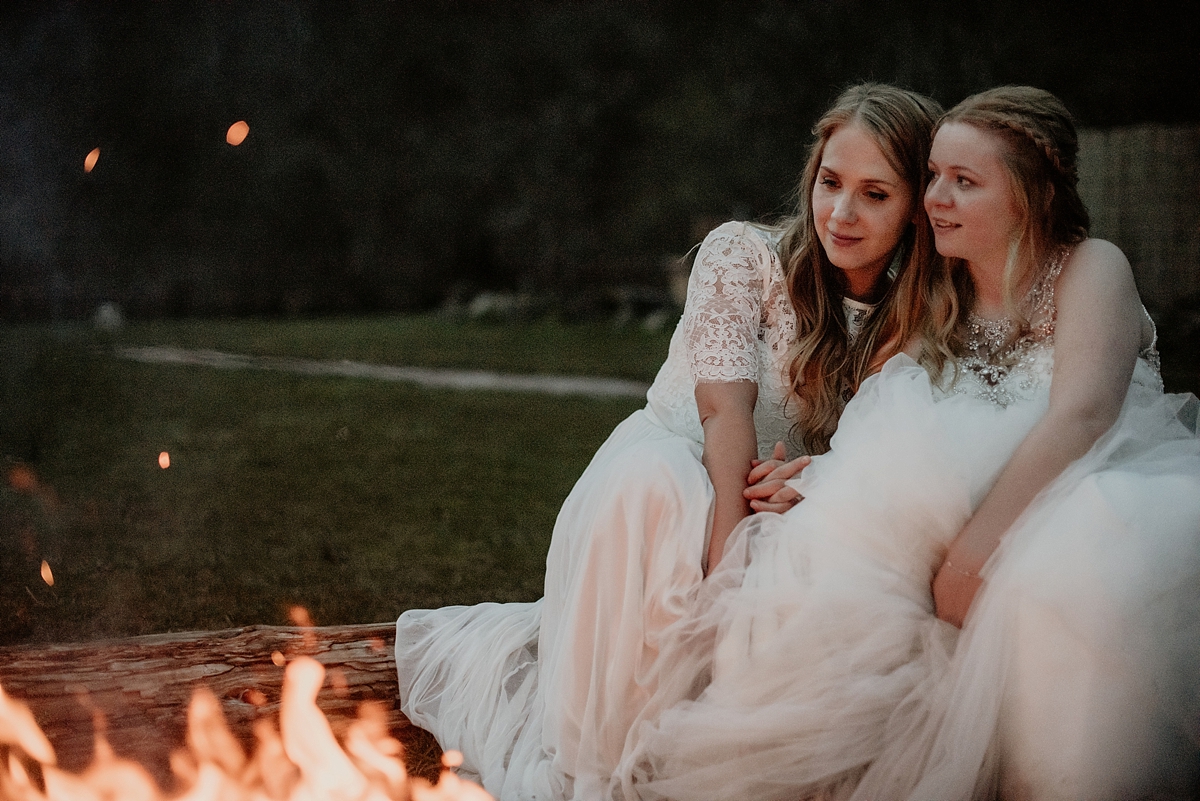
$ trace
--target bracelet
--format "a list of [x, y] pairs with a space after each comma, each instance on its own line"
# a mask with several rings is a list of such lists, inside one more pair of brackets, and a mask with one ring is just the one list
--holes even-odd
[[980, 577], [977, 573], [973, 573], [957, 567], [947, 558], [944, 561], [944, 566], [961, 575], [978, 580]]

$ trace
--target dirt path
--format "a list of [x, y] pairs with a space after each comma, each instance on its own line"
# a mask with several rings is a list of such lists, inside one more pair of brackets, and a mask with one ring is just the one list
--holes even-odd
[[223, 369], [267, 370], [314, 376], [360, 378], [413, 383], [427, 387], [472, 390], [518, 392], [559, 395], [579, 395], [591, 397], [643, 397], [648, 389], [648, 384], [628, 380], [579, 376], [506, 374], [487, 371], [403, 367], [355, 362], [241, 355], [208, 350], [193, 350], [170, 347], [127, 347], [115, 351], [119, 358], [148, 363], [202, 366]]

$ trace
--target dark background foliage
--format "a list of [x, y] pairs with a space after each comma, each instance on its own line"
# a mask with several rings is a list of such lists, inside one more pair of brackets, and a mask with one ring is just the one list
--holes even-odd
[[[1024, 0], [867, 2], [860, 0], [713, 2], [295, 2], [232, 0], [225, 2], [9, 2], [0, 13], [0, 315], [7, 319], [80, 317], [105, 300], [117, 301], [135, 316], [357, 312], [423, 309], [483, 289], [519, 289], [555, 299], [567, 309], [601, 285], [663, 286], [665, 261], [687, 249], [713, 220], [784, 213], [814, 118], [845, 85], [863, 79], [889, 80], [950, 102], [998, 83], [1033, 83], [1061, 95], [1085, 127], [1200, 121], [1200, 37], [1194, 15], [1152, 5], [1104, 0], [1077, 6]], [[229, 124], [244, 119], [251, 125], [245, 144], [232, 148], [223, 140]], [[94, 146], [102, 149], [94, 171], [84, 174], [83, 159]]]

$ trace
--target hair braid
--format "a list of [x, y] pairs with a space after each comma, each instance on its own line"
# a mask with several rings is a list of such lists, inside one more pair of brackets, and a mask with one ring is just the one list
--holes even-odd
[[1078, 138], [1071, 115], [1059, 99], [1049, 92], [1029, 86], [1002, 86], [968, 97], [946, 113], [938, 123], [938, 127], [950, 123], [966, 124], [994, 133], [1006, 143], [1003, 160], [1009, 176], [1013, 197], [1023, 217], [1013, 243], [1013, 251], [1005, 270], [1005, 304], [1011, 314], [1023, 323], [1027, 321], [1016, 299], [1034, 282], [1052, 254], [1064, 245], [1072, 245], [1086, 238], [1090, 222], [1086, 208], [1078, 193]]
[[1003, 127], [1016, 133], [1028, 139], [1041, 153], [1059, 177], [1073, 181], [1077, 179], [1076, 165], [1072, 162], [1069, 168], [1064, 164], [1057, 145], [1053, 140], [1044, 130], [1032, 126], [1020, 119], [997, 119], [993, 124], [998, 127]]

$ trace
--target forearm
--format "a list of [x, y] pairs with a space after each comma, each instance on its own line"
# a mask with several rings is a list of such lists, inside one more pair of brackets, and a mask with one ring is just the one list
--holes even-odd
[[704, 421], [705, 442], [702, 460], [712, 483], [715, 496], [712, 529], [707, 561], [709, 572], [714, 568], [722, 556], [727, 539], [739, 522], [752, 512], [743, 494], [751, 466], [751, 460], [757, 457], [757, 441], [752, 416], [739, 410], [731, 410], [725, 413], [715, 414]]
[[1074, 461], [1085, 454], [1114, 421], [1103, 415], [1075, 415], [1062, 417], [1049, 416], [1037, 425], [1019, 446], [976, 512], [952, 543], [948, 556], [956, 569], [977, 573], [1000, 543], [1005, 534], [1038, 494], [1058, 477]]

